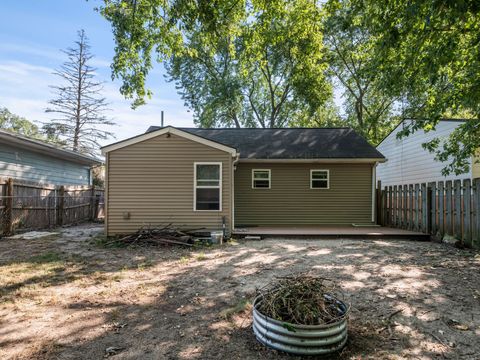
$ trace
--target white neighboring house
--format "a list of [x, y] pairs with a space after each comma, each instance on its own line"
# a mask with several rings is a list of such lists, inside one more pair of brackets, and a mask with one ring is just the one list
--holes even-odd
[[458, 175], [443, 176], [441, 172], [445, 164], [434, 159], [435, 155], [422, 147], [422, 143], [427, 142], [437, 137], [446, 139], [451, 134], [453, 130], [463, 122], [463, 120], [441, 120], [436, 127], [436, 131], [425, 132], [421, 130], [397, 140], [397, 134], [406, 124], [413, 120], [403, 120], [376, 148], [387, 158], [387, 162], [377, 165], [377, 180], [381, 180], [383, 186], [403, 184], [410, 184], [458, 179], [480, 177], [480, 163], [477, 162], [478, 158], [472, 158], [469, 172]]

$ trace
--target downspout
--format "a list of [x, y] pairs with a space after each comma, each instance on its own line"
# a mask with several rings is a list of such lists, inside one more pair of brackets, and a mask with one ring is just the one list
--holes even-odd
[[232, 196], [231, 194], [232, 198], [231, 205], [232, 203], [232, 209], [231, 213], [232, 215], [232, 219], [231, 224], [232, 222], [232, 227], [231, 231], [232, 233], [235, 227], [235, 184], [234, 179], [235, 175], [236, 165], [238, 162], [240, 157], [240, 153], [237, 152], [234, 158], [236, 158], [235, 159], [232, 164]]
[[376, 168], [378, 164], [378, 162], [375, 162], [372, 167], [372, 212], [371, 221], [376, 224], [375, 218], [375, 214], [376, 194]]

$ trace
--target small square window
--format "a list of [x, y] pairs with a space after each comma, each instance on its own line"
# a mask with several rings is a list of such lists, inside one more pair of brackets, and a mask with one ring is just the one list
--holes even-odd
[[252, 172], [252, 188], [257, 189], [266, 188], [264, 189], [269, 189], [271, 185], [271, 173], [270, 169], [253, 169]]
[[311, 170], [310, 173], [310, 188], [313, 189], [329, 189], [329, 170]]

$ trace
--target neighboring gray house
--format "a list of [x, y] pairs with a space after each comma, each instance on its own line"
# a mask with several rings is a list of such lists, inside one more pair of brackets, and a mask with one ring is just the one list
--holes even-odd
[[69, 150], [61, 149], [49, 144], [5, 131], [0, 130], [0, 177], [7, 178], [59, 185], [91, 185], [92, 181], [91, 171], [92, 167], [101, 165], [101, 161]]
[[435, 160], [435, 155], [422, 147], [422, 144], [435, 138], [446, 139], [464, 120], [441, 120], [436, 127], [435, 131], [426, 132], [419, 130], [405, 138], [398, 139], [397, 135], [406, 124], [412, 120], [404, 120], [387, 136], [383, 140], [376, 148], [387, 158], [387, 162], [378, 165], [377, 170], [377, 179], [382, 181], [382, 186], [386, 186], [402, 184], [412, 184], [426, 182], [432, 182], [457, 179], [460, 178], [471, 178], [480, 177], [480, 165], [477, 161], [478, 157], [471, 159], [470, 171], [466, 173], [458, 175], [453, 174], [447, 177], [443, 176], [441, 171], [445, 167], [444, 163]]

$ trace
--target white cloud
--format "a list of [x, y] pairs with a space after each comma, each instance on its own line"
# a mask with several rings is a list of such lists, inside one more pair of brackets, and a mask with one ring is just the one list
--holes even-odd
[[[17, 75], [24, 76], [28, 75], [32, 72], [39, 73], [37, 72], [44, 73], [51, 73], [53, 70], [47, 67], [28, 64], [22, 62], [16, 61], [8, 61], [0, 65], [0, 77], [4, 73], [12, 73]], [[6, 80], [12, 79], [6, 76]]]
[[[11, 54], [18, 55], [19, 53], [42, 58], [52, 60], [60, 64], [65, 61], [65, 54], [59, 49], [43, 46], [39, 46], [35, 44], [24, 45], [22, 44], [7, 43], [3, 42], [5, 43], [0, 43], [0, 52], [5, 54], [9, 53]], [[93, 57], [90, 62], [90, 65], [97, 68], [109, 68], [111, 63], [112, 62], [107, 59], [97, 57]]]
[[28, 45], [24, 44], [2, 42], [0, 45], [0, 51], [5, 54], [8, 53], [16, 54], [20, 53], [30, 55], [56, 60], [62, 60], [64, 57], [64, 55], [59, 49], [31, 44]]
[[[51, 114], [45, 113], [45, 109], [53, 95], [49, 86], [58, 84], [59, 79], [51, 73], [55, 70], [48, 67], [35, 65], [18, 61], [0, 61], [0, 106], [6, 106], [11, 111], [31, 120], [45, 122], [51, 118]], [[104, 95], [109, 102], [112, 110], [109, 114], [119, 126], [112, 127], [110, 131], [114, 132], [118, 140], [133, 136], [143, 132], [151, 125], [159, 125], [161, 109], [165, 112], [165, 123], [177, 126], [193, 126], [192, 115], [184, 108], [182, 100], [155, 96], [146, 105], [134, 110], [130, 108], [130, 101], [123, 98], [118, 89], [119, 85], [108, 81], [105, 85]]]

